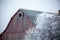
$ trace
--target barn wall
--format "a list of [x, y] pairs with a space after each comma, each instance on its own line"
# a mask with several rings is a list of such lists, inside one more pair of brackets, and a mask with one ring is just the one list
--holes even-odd
[[1, 35], [0, 37], [2, 37], [0, 39], [3, 40], [22, 40], [24, 37], [25, 32], [30, 28], [34, 27], [34, 23], [33, 25], [31, 18], [23, 12], [22, 13], [19, 9], [18, 12], [13, 16], [6, 29]]

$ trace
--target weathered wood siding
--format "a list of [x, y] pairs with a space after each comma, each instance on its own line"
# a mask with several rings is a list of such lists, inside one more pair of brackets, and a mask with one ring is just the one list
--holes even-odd
[[5, 31], [1, 34], [0, 39], [1, 40], [22, 40], [24, 37], [24, 33], [25, 35], [26, 30], [29, 30], [27, 29], [34, 26], [34, 24], [32, 22], [31, 18], [23, 12], [19, 10], [16, 12], [16, 13], [11, 19]]

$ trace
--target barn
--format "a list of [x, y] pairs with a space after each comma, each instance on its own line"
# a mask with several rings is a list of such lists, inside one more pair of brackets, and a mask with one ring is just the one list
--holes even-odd
[[0, 40], [22, 40], [24, 37], [25, 32], [30, 28], [35, 27], [36, 24], [34, 22], [36, 14], [42, 13], [42, 12], [30, 10], [20, 9], [11, 17], [11, 19], [6, 28], [0, 36]]

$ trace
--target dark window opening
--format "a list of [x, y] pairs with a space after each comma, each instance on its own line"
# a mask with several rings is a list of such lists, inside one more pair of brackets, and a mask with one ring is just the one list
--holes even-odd
[[21, 15], [23, 14], [19, 14], [19, 17], [23, 16]]
[[24, 11], [23, 13], [23, 18], [24, 16]]

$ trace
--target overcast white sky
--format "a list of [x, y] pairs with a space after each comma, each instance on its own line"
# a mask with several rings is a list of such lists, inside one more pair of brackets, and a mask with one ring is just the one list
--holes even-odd
[[0, 10], [0, 19], [1, 17], [0, 26], [0, 33], [3, 32], [3, 29], [4, 31], [10, 19], [16, 11], [20, 8], [26, 9], [35, 10], [47, 12], [57, 13], [57, 12], [60, 8], [60, 0], [0, 0], [0, 5], [1, 3]]

